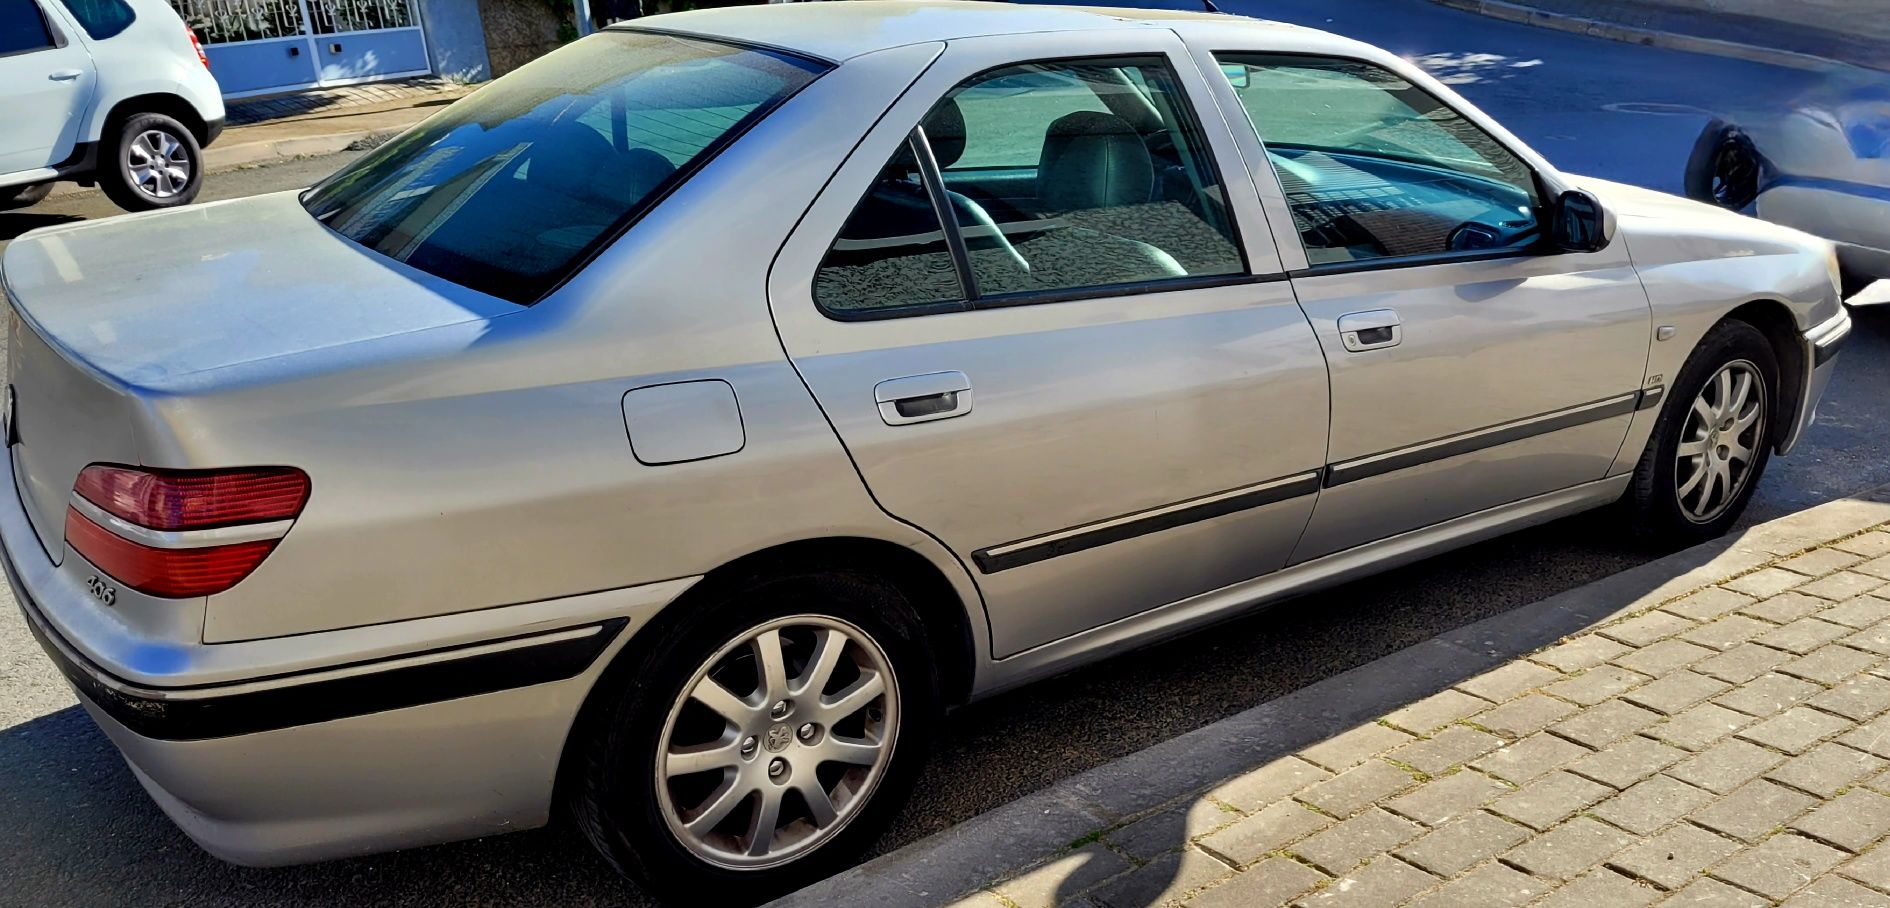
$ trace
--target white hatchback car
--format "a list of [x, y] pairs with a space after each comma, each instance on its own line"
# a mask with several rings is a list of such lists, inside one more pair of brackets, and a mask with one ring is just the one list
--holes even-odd
[[220, 91], [194, 34], [164, 0], [0, 0], [0, 210], [30, 205], [45, 197], [54, 181], [66, 179], [99, 186], [114, 203], [131, 211], [188, 205], [202, 185], [202, 151], [222, 130], [225, 114]]

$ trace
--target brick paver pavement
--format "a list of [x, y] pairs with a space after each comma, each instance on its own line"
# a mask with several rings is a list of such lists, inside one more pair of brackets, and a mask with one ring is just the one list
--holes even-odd
[[1880, 527], [1723, 578], [1716, 584], [1593, 628], [1225, 782], [1194, 801], [1092, 833], [1028, 871], [986, 888], [962, 903], [991, 908], [1205, 906], [1446, 906], [1831, 906], [1890, 908], [1890, 529]]

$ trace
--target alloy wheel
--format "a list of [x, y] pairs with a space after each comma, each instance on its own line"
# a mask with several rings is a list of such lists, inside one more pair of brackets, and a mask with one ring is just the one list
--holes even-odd
[[1710, 377], [1692, 404], [1676, 450], [1675, 489], [1682, 512], [1693, 523], [1707, 523], [1719, 517], [1739, 497], [1750, 478], [1764, 436], [1768, 395], [1758, 367], [1744, 359], [1727, 363]]
[[684, 686], [662, 729], [655, 769], [659, 808], [673, 836], [694, 855], [715, 865], [735, 869], [758, 869], [781, 865], [810, 852], [832, 838], [863, 809], [891, 761], [900, 718], [897, 682], [885, 652], [868, 634], [852, 624], [822, 615], [798, 615], [771, 621], [745, 631], [712, 655]]
[[155, 199], [167, 199], [178, 195], [189, 184], [193, 165], [188, 149], [178, 138], [163, 130], [152, 129], [140, 133], [129, 143], [126, 153], [126, 163], [134, 185], [143, 193]]

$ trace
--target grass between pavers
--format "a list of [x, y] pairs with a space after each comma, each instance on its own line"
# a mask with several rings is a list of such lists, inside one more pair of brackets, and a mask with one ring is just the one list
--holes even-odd
[[1429, 782], [1434, 778], [1432, 774], [1422, 770], [1408, 763], [1385, 756], [1379, 758], [1386, 763], [1409, 774], [1417, 783], [1421, 784]]
[[[1777, 555], [1761, 563], [1671, 595], [1653, 604], [1550, 642], [1512, 660], [1526, 660], [1576, 637], [1621, 624], [1650, 613], [1701, 591], [1774, 567], [1789, 559], [1875, 532], [1890, 530], [1890, 520]], [[1007, 876], [1006, 880], [1013, 879], [1093, 843], [1100, 843], [1128, 861], [1137, 870], [1150, 862], [1120, 851], [1103, 840], [1108, 834], [1166, 810], [1201, 799], [1206, 793], [1238, 776], [1238, 774], [1202, 787], [1189, 794], [1169, 801], [1089, 832], [1073, 840], [1061, 849]], [[1382, 760], [1410, 775], [1420, 784], [1464, 771], [1465, 764], [1454, 765], [1437, 774], [1429, 773], [1401, 761], [1380, 755]], [[1428, 734], [1414, 734], [1414, 740], [1428, 740], [1452, 725], [1459, 725], [1506, 740], [1511, 738], [1466, 718], [1449, 723]], [[1289, 859], [1315, 869], [1314, 865], [1289, 850], [1283, 849], [1265, 856]], [[1014, 903], [997, 890], [1001, 882], [992, 885], [988, 891], [1009, 908], [1014, 908]], [[1187, 837], [1181, 848], [1185, 849], [1199, 839], [1227, 825], [1223, 824], [1198, 835]], [[1315, 805], [1297, 801], [1302, 807], [1337, 820], [1341, 818]], [[1244, 816], [1248, 815], [1230, 805], [1208, 798], [1223, 811]], [[1404, 732], [1413, 733], [1381, 717], [1373, 723]], [[1564, 679], [1578, 677], [1589, 670], [1585, 668], [1567, 672], [1555, 669]], [[1515, 790], [1521, 786], [1492, 776], [1503, 787]], [[1767, 833], [1766, 840], [1786, 830], [1782, 825]], [[1589, 810], [1575, 814], [1598, 820]], [[1332, 881], [1326, 880], [1313, 890], [1323, 888]], [[1828, 689], [1833, 685], [1814, 682]], [[1845, 788], [1839, 795], [1851, 789], [1853, 785]], [[1874, 850], [1874, 846], [1858, 855]]]

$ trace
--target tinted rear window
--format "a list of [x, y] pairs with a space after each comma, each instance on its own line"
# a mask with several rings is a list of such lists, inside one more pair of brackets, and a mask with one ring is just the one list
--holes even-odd
[[89, 36], [94, 39], [105, 39], [118, 35], [131, 25], [135, 18], [135, 13], [124, 0], [62, 0], [64, 5], [78, 21]]
[[521, 304], [533, 303], [719, 149], [821, 72], [821, 65], [791, 56], [700, 39], [612, 30], [587, 37], [494, 82], [316, 186], [303, 201], [308, 211], [331, 228], [364, 246], [445, 279]]

